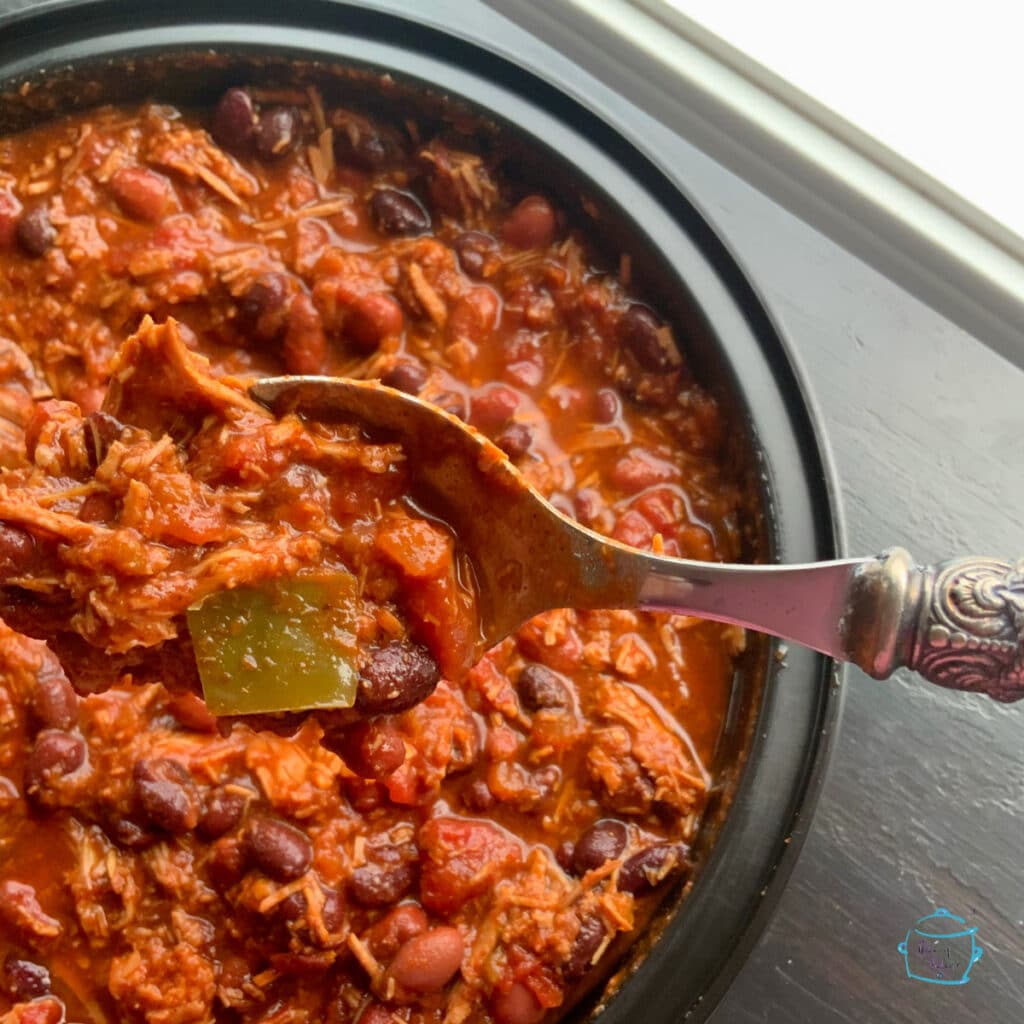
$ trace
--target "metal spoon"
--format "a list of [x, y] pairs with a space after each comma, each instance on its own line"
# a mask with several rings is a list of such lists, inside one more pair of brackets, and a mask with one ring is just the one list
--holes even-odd
[[597, 534], [564, 516], [532, 489], [499, 449], [462, 421], [432, 405], [378, 383], [326, 377], [281, 377], [261, 380], [250, 388], [250, 395], [279, 416], [292, 411], [313, 419], [351, 420], [401, 442], [417, 484], [429, 491], [438, 511], [453, 528], [476, 570], [481, 628], [479, 655], [541, 611], [562, 607], [667, 610], [735, 624], [778, 636], [856, 665], [879, 680], [905, 665], [940, 686], [984, 693], [1002, 702], [1024, 698], [1024, 558], [1013, 563], [992, 558], [962, 558], [923, 568], [915, 565], [906, 551], [894, 547], [878, 557], [799, 565], [733, 565], [685, 560], [642, 552]]

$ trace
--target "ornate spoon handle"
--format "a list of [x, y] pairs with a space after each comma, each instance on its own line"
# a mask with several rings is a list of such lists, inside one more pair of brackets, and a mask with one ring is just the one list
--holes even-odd
[[898, 668], [906, 666], [934, 683], [947, 688], [984, 693], [996, 700], [1009, 702], [1024, 698], [1024, 558], [1015, 563], [982, 557], [955, 559], [924, 568], [916, 566], [905, 549], [893, 548], [875, 560], [864, 562], [852, 576], [848, 606], [841, 635], [847, 658], [875, 678], [885, 678]]

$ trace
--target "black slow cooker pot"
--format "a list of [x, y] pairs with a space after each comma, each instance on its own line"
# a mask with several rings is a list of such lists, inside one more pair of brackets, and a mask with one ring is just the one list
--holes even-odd
[[[841, 533], [827, 452], [799, 368], [746, 275], [688, 194], [687, 183], [633, 137], [631, 125], [605, 123], [546, 80], [544, 69], [502, 58], [483, 40], [458, 39], [409, 17], [339, 2], [300, 0], [273, 9], [236, 0], [198, 1], [180, 10], [148, 0], [42, 4], [0, 18], [0, 136], [66, 110], [154, 97], [180, 102], [212, 102], [229, 84], [315, 81], [328, 98], [376, 88], [382, 105], [414, 104], [442, 112], [457, 104], [483, 116], [510, 151], [523, 181], [541, 183], [582, 221], [597, 220], [589, 234], [633, 255], [634, 276], [650, 300], [677, 324], [698, 377], [721, 398], [735, 425], [735, 456], [753, 495], [744, 530], [751, 559], [806, 563], [840, 556]], [[713, 796], [694, 879], [666, 900], [660, 916], [604, 985], [575, 1008], [571, 1021], [599, 1014], [601, 1022], [705, 1020], [735, 974], [767, 921], [794, 862], [819, 788], [841, 703], [835, 664], [823, 656], [756, 637], [737, 673], [730, 711], [717, 755]], [[586, 94], [582, 76], [573, 91]]]

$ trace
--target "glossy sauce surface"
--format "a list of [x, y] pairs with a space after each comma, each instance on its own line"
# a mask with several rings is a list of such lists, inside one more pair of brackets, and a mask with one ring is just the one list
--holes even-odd
[[[455, 669], [474, 617], [456, 537], [418, 509], [398, 447], [373, 442], [354, 429], [275, 420], [244, 398], [253, 376], [293, 371], [376, 378], [454, 411], [493, 439], [547, 498], [583, 523], [633, 545], [696, 558], [736, 558], [740, 493], [723, 463], [728, 424], [687, 370], [684, 340], [631, 295], [628, 253], [612, 273], [593, 266], [585, 242], [547, 196], [510, 186], [470, 132], [379, 123], [308, 94], [232, 90], [214, 111], [184, 114], [167, 106], [101, 110], [0, 142], [0, 794], [0, 955], [8, 959], [0, 985], [11, 1020], [55, 1020], [62, 1001], [70, 1019], [174, 1024], [207, 1020], [529, 1024], [558, 1014], [619, 934], [641, 926], [667, 883], [685, 876], [743, 634], [716, 624], [629, 612], [551, 612], [532, 621], [461, 677]], [[362, 580], [353, 638], [364, 721], [342, 713], [216, 721], [203, 706], [183, 612], [206, 593], [336, 566]]]

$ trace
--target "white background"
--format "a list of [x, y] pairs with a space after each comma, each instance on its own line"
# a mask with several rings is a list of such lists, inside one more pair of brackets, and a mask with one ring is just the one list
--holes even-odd
[[666, 0], [688, 16], [870, 134], [1024, 237], [1024, 4], [1019, 0], [923, 3], [919, 0], [861, 0], [843, 5], [816, 0]]

